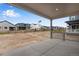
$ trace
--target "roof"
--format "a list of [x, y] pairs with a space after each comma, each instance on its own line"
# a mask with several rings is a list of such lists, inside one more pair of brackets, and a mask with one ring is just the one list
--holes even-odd
[[2, 21], [0, 21], [0, 23], [6, 22], [14, 26], [16, 26], [10, 22], [9, 22], [6, 20]]
[[74, 20], [70, 21], [66, 21], [66, 23], [68, 23], [70, 25], [75, 24], [79, 24], [79, 20]]
[[31, 12], [46, 18], [50, 19], [54, 19], [68, 16], [77, 15], [79, 14], [79, 3], [9, 3], [12, 5], [18, 7], [22, 9], [27, 10]]
[[30, 24], [22, 23], [19, 23], [15, 24], [15, 26], [26, 27], [27, 25], [31, 25]]

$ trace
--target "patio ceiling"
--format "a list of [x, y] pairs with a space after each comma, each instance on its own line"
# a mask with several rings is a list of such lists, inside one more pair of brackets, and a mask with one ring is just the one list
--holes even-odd
[[49, 19], [54, 19], [68, 16], [77, 15], [79, 14], [79, 4], [77, 3], [11, 3], [11, 5], [13, 5], [17, 7], [22, 8], [36, 14]]

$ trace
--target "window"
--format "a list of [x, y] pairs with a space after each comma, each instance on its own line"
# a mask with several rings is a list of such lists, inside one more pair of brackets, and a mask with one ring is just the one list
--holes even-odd
[[3, 27], [6, 29], [7, 29], [7, 27]]
[[75, 20], [75, 16], [71, 16], [70, 19], [71, 20]]

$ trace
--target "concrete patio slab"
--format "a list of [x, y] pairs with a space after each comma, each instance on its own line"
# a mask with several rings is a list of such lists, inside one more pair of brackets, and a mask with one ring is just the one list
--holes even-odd
[[6, 55], [7, 57], [7, 55], [14, 56], [33, 56], [37, 55], [35, 56], [39, 55], [39, 56], [44, 54], [46, 52], [57, 44], [63, 40], [53, 39], [47, 39], [43, 41], [38, 43], [38, 42], [34, 44], [30, 44], [30, 45], [25, 47], [19, 48], [16, 49], [8, 52], [2, 55]]
[[37, 51], [36, 51], [30, 47], [21, 47], [23, 48], [19, 48], [6, 53], [7, 54], [3, 54], [6, 56], [8, 55], [11, 56], [33, 56], [31, 55], [36, 56], [41, 54]]
[[[50, 39], [36, 44], [31, 45], [32, 48], [36, 51], [40, 52], [41, 54], [42, 55], [50, 49], [54, 47], [61, 42], [63, 41], [61, 40], [53, 39], [55, 40], [52, 39]], [[51, 40], [51, 41], [50, 42], [50, 40]]]
[[53, 48], [49, 50], [49, 51], [44, 54], [46, 56], [79, 56], [79, 42], [69, 41], [64, 41], [66, 42], [61, 42], [63, 43], [59, 44]]
[[71, 41], [66, 41], [68, 40], [64, 41], [59, 39], [49, 39], [38, 43], [32, 44], [31, 44], [28, 46], [27, 46], [13, 50], [2, 55], [7, 56], [79, 56], [79, 42]]

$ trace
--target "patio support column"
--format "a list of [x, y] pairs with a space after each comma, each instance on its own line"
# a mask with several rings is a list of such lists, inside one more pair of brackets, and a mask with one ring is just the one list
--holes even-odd
[[65, 42], [65, 31], [63, 34], [63, 39]]
[[50, 39], [54, 38], [53, 37], [52, 35], [53, 35], [52, 29], [53, 31], [52, 26], [52, 19], [50, 19]]

